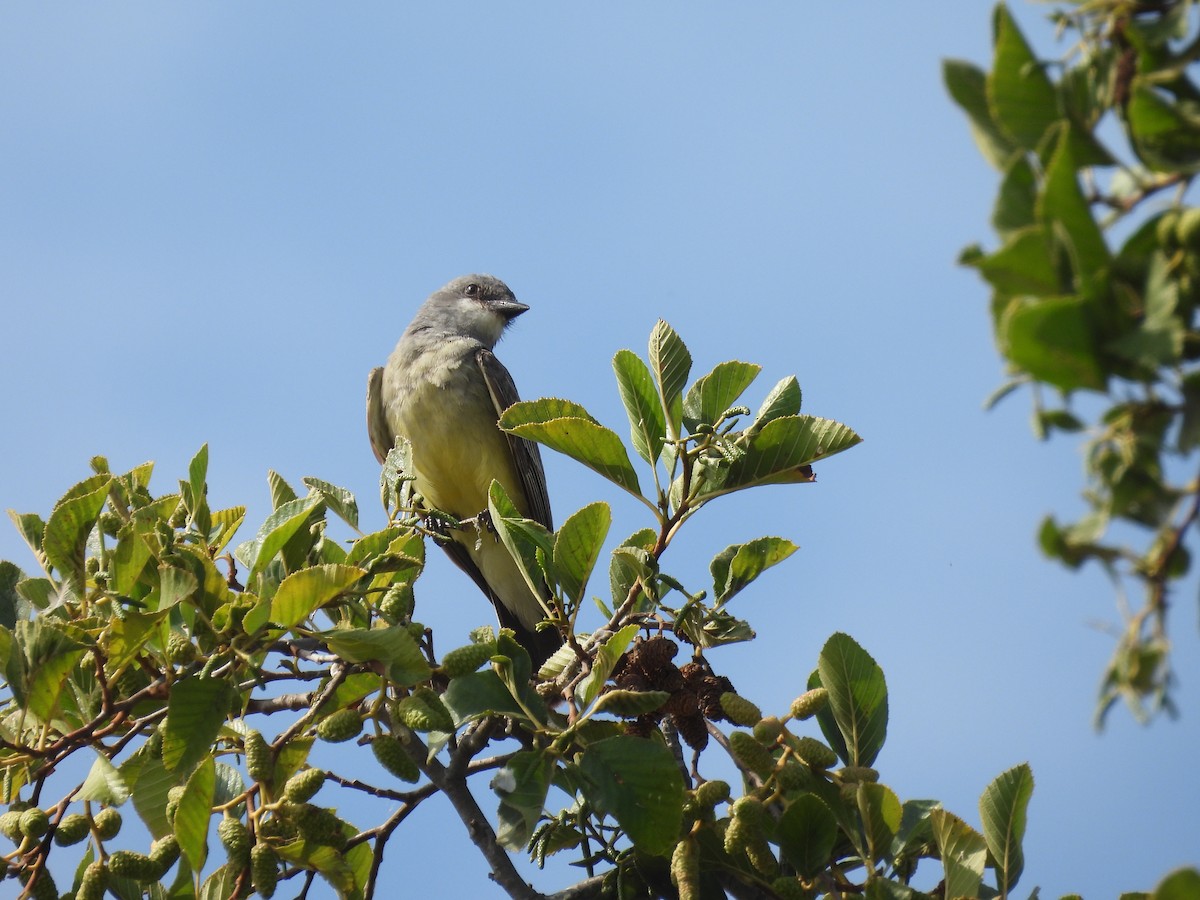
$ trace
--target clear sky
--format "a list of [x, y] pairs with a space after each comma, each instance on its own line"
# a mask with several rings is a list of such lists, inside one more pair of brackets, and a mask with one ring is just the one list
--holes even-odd
[[[1039, 556], [1033, 534], [1044, 513], [1077, 514], [1082, 461], [1070, 440], [1038, 445], [1029, 432], [1027, 396], [984, 414], [981, 403], [1003, 375], [991, 342], [984, 285], [953, 262], [964, 243], [993, 240], [986, 225], [996, 183], [939, 83], [941, 57], [989, 58], [990, 2], [951, 3], [498, 3], [6, 4], [0, 12], [0, 385], [0, 507], [44, 513], [100, 453], [121, 469], [156, 459], [156, 490], [170, 492], [198, 446], [210, 443], [213, 506], [247, 503], [255, 526], [269, 511], [266, 471], [318, 476], [356, 491], [367, 529], [383, 523], [362, 405], [366, 371], [383, 361], [420, 300], [446, 280], [472, 270], [497, 274], [531, 307], [498, 348], [525, 396], [568, 396], [625, 433], [609, 360], [623, 346], [642, 352], [654, 320], [665, 317], [690, 344], [699, 373], [729, 357], [763, 364], [751, 405], [781, 376], [797, 374], [809, 412], [849, 423], [866, 442], [818, 467], [819, 483], [726, 499], [701, 515], [665, 567], [693, 585], [703, 583], [709, 557], [727, 544], [771, 533], [793, 538], [803, 549], [736, 601], [761, 631], [757, 643], [712, 654], [713, 664], [766, 709], [780, 712], [800, 690], [830, 632], [847, 630], [877, 658], [889, 680], [892, 723], [879, 768], [902, 799], [935, 797], [978, 827], [977, 796], [1000, 771], [1029, 760], [1035, 775], [1021, 890], [1102, 898], [1150, 887], [1173, 866], [1200, 863], [1194, 812], [1200, 805], [1200, 653], [1194, 580], [1178, 592], [1172, 621], [1182, 719], [1141, 728], [1119, 709], [1101, 736], [1089, 724], [1116, 614], [1112, 588], [1098, 571], [1069, 574]], [[439, 810], [424, 810], [389, 851], [386, 873], [418, 896], [499, 896], [461, 830]], [[417, 608], [448, 648], [492, 614], [466, 578], [432, 554]], [[588, 471], [555, 457], [546, 465], [557, 520], [595, 498], [614, 504], [613, 539], [644, 525], [641, 507]], [[1017, 0], [1012, 8], [1045, 55], [1055, 55], [1044, 7]], [[14, 530], [0, 521], [0, 557], [36, 567]], [[560, 887], [573, 874], [556, 870], [536, 883]], [[343, 812], [362, 828], [378, 822], [344, 804]]]

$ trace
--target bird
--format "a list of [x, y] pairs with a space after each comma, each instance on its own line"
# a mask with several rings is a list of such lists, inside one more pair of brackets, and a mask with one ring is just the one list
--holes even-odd
[[[438, 511], [464, 521], [487, 511], [490, 482], [497, 479], [522, 515], [553, 531], [551, 509], [540, 452], [535, 443], [499, 430], [498, 417], [520, 399], [513, 378], [492, 351], [507, 328], [530, 307], [518, 301], [507, 285], [494, 276], [477, 274], [458, 277], [432, 293], [418, 310], [384, 365], [370, 371], [366, 400], [368, 433], [374, 454], [382, 465], [393, 446], [405, 439], [410, 443], [414, 486], [435, 516]], [[440, 543], [453, 562], [469, 576], [493, 604], [501, 627], [512, 628], [519, 643], [529, 652], [535, 671], [562, 645], [562, 637], [554, 628], [535, 629], [546, 617], [544, 599], [533, 593], [513, 558], [493, 530], [452, 528]]]

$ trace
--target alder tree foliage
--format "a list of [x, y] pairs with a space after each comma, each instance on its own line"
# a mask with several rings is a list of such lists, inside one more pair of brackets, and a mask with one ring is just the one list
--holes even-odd
[[989, 71], [955, 59], [944, 63], [946, 88], [966, 114], [981, 154], [1002, 173], [991, 221], [998, 243], [991, 251], [969, 246], [960, 258], [991, 286], [994, 337], [1011, 375], [991, 402], [1026, 384], [1032, 388], [1035, 434], [1078, 433], [1083, 437], [1086, 512], [1073, 523], [1046, 517], [1038, 536], [1045, 553], [1073, 569], [1095, 560], [1115, 582], [1123, 617], [1113, 655], [1103, 676], [1096, 723], [1121, 699], [1142, 720], [1163, 709], [1173, 714], [1167, 618], [1173, 587], [1189, 574], [1200, 502], [1200, 337], [1196, 317], [1200, 297], [1200, 207], [1188, 204], [1188, 190], [1200, 166], [1200, 90], [1194, 80], [1200, 49], [1200, 24], [1192, 0], [1091, 0], [1056, 4], [1052, 16], [1066, 47], [1054, 60], [1037, 56], [1003, 3], [994, 12], [994, 57]]
[[[829, 637], [789, 709], [765, 716], [719, 669], [721, 646], [755, 637], [738, 597], [797, 547], [770, 535], [719, 550], [705, 575], [666, 570], [667, 552], [697, 512], [730, 492], [814, 481], [810, 464], [857, 444], [859, 436], [839, 422], [801, 414], [801, 391], [793, 376], [776, 383], [755, 411], [739, 402], [761, 367], [724, 361], [689, 385], [692, 358], [680, 337], [661, 321], [652, 332], [647, 360], [620, 350], [613, 362], [635, 452], [578, 404], [556, 398], [522, 402], [504, 412], [501, 427], [573, 458], [626, 490], [647, 517], [607, 558], [607, 582], [593, 576], [610, 528], [610, 507], [598, 501], [574, 512], [554, 534], [521, 517], [496, 483], [479, 540], [501, 540], [547, 603], [547, 622], [566, 642], [538, 673], [511, 634], [482, 626], [464, 643], [431, 639], [416, 598], [428, 537], [401, 446], [390, 454], [380, 479], [387, 526], [362, 534], [355, 498], [328, 482], [306, 477], [302, 494], [271, 472], [272, 511], [250, 539], [233, 547], [246, 510], [209, 508], [204, 447], [171, 493], [153, 493], [149, 462], [118, 475], [101, 456], [47, 516], [11, 514], [42, 571], [31, 575], [0, 562], [0, 656], [4, 677], [0, 731], [4, 896], [225, 899], [255, 895], [391, 897], [404, 873], [388, 869], [387, 849], [423, 802], [443, 794], [463, 821], [462, 834], [446, 834], [447, 856], [478, 851], [495, 881], [478, 888], [518, 898], [547, 897], [518, 873], [512, 857], [563, 858], [577, 865], [581, 880], [553, 897], [926, 898], [909, 885], [916, 876], [945, 897], [1006, 897], [1022, 873], [1021, 840], [1033, 784], [1029, 767], [1018, 764], [986, 787], [976, 829], [932, 800], [902, 800], [874, 768], [885, 739], [888, 704], [883, 672], [867, 652], [844, 633]], [[357, 536], [336, 541], [325, 527], [336, 519]], [[788, 659], [778, 677], [798, 673]]]

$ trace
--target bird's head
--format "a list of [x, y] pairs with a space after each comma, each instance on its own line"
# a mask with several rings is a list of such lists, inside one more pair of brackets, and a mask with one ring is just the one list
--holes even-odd
[[432, 294], [425, 304], [423, 312], [446, 331], [475, 338], [489, 348], [495, 345], [510, 322], [530, 307], [518, 301], [511, 290], [501, 281], [493, 276], [476, 274], [456, 278]]

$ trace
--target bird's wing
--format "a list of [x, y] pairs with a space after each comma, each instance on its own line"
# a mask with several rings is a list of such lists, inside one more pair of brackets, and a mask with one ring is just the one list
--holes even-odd
[[[553, 530], [552, 518], [544, 471], [538, 447], [535, 443], [511, 434], [506, 435], [529, 509], [530, 516], [548, 529]], [[482, 373], [498, 417], [509, 407], [520, 400], [514, 381], [509, 372], [490, 350], [481, 349], [476, 352], [476, 360]]]
[[380, 464], [384, 463], [388, 454], [395, 444], [395, 438], [388, 424], [383, 403], [383, 367], [373, 368], [368, 377], [366, 400], [366, 414], [368, 434], [374, 454]]

